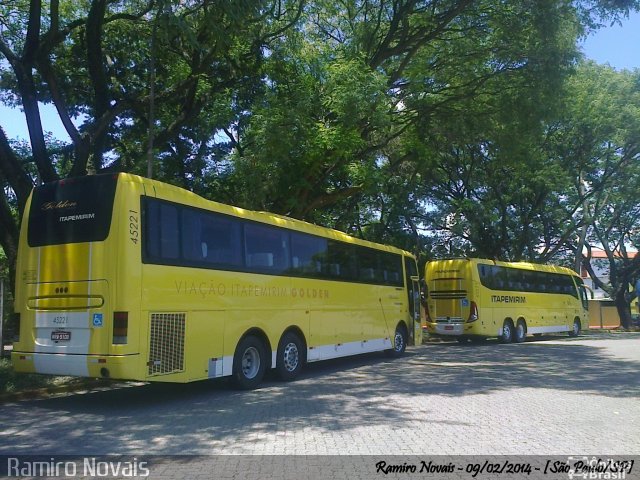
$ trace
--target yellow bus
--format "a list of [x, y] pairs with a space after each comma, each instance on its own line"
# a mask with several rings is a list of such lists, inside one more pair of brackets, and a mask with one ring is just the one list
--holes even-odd
[[425, 277], [427, 289], [427, 319], [426, 330], [430, 335], [454, 337], [461, 342], [480, 338], [498, 337], [502, 343], [523, 342], [528, 334], [538, 335], [546, 333], [567, 332], [572, 336], [577, 336], [582, 328], [588, 328], [588, 306], [586, 289], [580, 276], [568, 268], [521, 262], [504, 262], [473, 258], [462, 258], [428, 262], [425, 269]]
[[20, 236], [15, 304], [20, 320], [19, 340], [14, 344], [12, 359], [16, 371], [150, 381], [185, 382], [230, 375], [241, 388], [256, 388], [268, 368], [274, 368], [281, 379], [290, 380], [297, 376], [304, 363], [375, 351], [401, 355], [407, 344], [421, 343], [418, 273], [415, 257], [402, 250], [357, 239], [346, 234], [282, 216], [248, 210], [209, 201], [183, 189], [133, 175], [123, 173], [82, 177], [45, 184], [34, 189], [26, 206]]

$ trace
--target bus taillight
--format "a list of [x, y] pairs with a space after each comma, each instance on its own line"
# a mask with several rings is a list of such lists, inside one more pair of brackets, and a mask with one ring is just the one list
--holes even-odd
[[127, 344], [128, 328], [128, 312], [114, 312], [113, 319], [113, 344]]
[[470, 301], [470, 311], [467, 323], [471, 323], [477, 320], [478, 318], [478, 310], [477, 305], [474, 301]]

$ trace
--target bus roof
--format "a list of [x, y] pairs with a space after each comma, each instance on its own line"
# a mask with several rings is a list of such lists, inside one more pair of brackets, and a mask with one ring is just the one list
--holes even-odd
[[525, 270], [533, 270], [553, 273], [573, 275], [574, 276], [579, 276], [579, 274], [569, 268], [560, 266], [543, 264], [539, 264], [531, 262], [512, 262], [489, 259], [470, 257], [454, 257], [452, 258], [432, 260], [428, 263], [446, 261], [468, 261], [477, 264], [485, 264], [508, 267]]
[[155, 193], [159, 198], [225, 214], [298, 231], [316, 235], [344, 242], [356, 244], [407, 256], [414, 257], [411, 253], [395, 247], [359, 239], [337, 230], [324, 227], [282, 215], [261, 211], [254, 211], [206, 199], [197, 194], [178, 186], [128, 173], [120, 173], [120, 180], [132, 183], [139, 183], [154, 189]]

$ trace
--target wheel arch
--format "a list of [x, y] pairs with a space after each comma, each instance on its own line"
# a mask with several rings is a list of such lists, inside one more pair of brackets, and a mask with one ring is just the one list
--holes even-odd
[[272, 357], [272, 348], [271, 343], [266, 333], [261, 329], [257, 327], [252, 327], [243, 334], [238, 340], [236, 345], [236, 349], [245, 338], [252, 335], [258, 338], [263, 344], [266, 350], [267, 359]]
[[305, 363], [307, 354], [306, 350], [308, 349], [308, 343], [306, 337], [304, 333], [300, 327], [296, 325], [290, 325], [289, 327], [285, 328], [279, 338], [278, 344], [287, 333], [292, 333], [298, 336], [303, 343], [305, 351], [303, 352], [305, 356]]
[[400, 326], [403, 328], [408, 336], [409, 330], [407, 323], [405, 319], [400, 319], [396, 324], [394, 330]]

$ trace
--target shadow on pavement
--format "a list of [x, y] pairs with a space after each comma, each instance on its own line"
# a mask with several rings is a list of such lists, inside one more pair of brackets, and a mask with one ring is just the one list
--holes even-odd
[[479, 344], [436, 343], [413, 348], [401, 359], [390, 359], [381, 353], [309, 365], [300, 378], [293, 383], [282, 383], [268, 378], [261, 389], [253, 391], [234, 391], [226, 381], [200, 382], [189, 384], [152, 384], [4, 405], [5, 417], [12, 418], [11, 426], [0, 437], [0, 453], [75, 453], [96, 454], [132, 452], [155, 453], [205, 453], [231, 445], [243, 436], [260, 442], [271, 436], [286, 435], [286, 431], [307, 429], [336, 430], [352, 429], [362, 425], [390, 425], [411, 420], [413, 413], [407, 406], [420, 402], [423, 410], [439, 396], [457, 397], [491, 393], [499, 390], [529, 388], [568, 391], [586, 395], [603, 395], [622, 398], [639, 396], [640, 362], [615, 357], [595, 342], [550, 342], [529, 341], [523, 344], [500, 345], [496, 341]]

